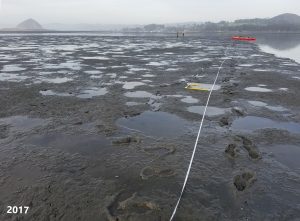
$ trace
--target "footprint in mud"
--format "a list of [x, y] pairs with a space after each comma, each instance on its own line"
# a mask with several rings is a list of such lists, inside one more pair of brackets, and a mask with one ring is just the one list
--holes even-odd
[[138, 137], [129, 136], [127, 137], [120, 137], [113, 140], [112, 143], [116, 145], [128, 145], [134, 143], [141, 143], [141, 139]]
[[234, 179], [234, 185], [238, 191], [244, 191], [245, 189], [250, 187], [256, 180], [256, 174], [254, 172], [248, 171], [246, 172], [245, 172], [240, 175], [235, 176]]
[[256, 160], [261, 159], [261, 156], [257, 148], [253, 142], [249, 139], [243, 136], [238, 135], [238, 136], [235, 137], [236, 141], [238, 142], [242, 142], [241, 146], [247, 151], [250, 158]]
[[0, 139], [6, 139], [7, 138], [9, 134], [9, 130], [10, 126], [8, 125], [0, 125]]
[[107, 217], [109, 221], [117, 221], [128, 220], [128, 216], [134, 214], [138, 217], [137, 218], [141, 219], [145, 216], [147, 216], [160, 210], [160, 206], [150, 200], [142, 197], [137, 194], [136, 192], [132, 194], [123, 191], [113, 197], [112, 198], [111, 203], [108, 205], [107, 210]]
[[261, 157], [260, 153], [258, 152], [257, 148], [250, 139], [247, 138], [243, 136], [238, 136], [238, 137], [243, 140], [242, 141], [243, 146], [247, 151], [249, 155], [252, 159], [260, 159]]
[[175, 146], [171, 145], [163, 145], [154, 147], [147, 148], [143, 148], [143, 150], [147, 153], [151, 154], [156, 155], [159, 157], [166, 156], [174, 153], [176, 150]]
[[150, 167], [146, 167], [142, 169], [140, 173], [140, 178], [141, 176], [142, 180], [146, 180], [156, 175], [156, 173], [154, 169]]
[[228, 157], [233, 158], [237, 157], [237, 145], [235, 144], [229, 144], [225, 150], [225, 152]]
[[157, 170], [157, 175], [160, 177], [167, 177], [174, 176], [175, 175], [175, 171], [172, 169], [163, 169], [158, 171]]
[[228, 116], [226, 116], [222, 117], [219, 121], [219, 125], [222, 127], [229, 126], [231, 123]]
[[230, 81], [231, 77], [225, 77], [222, 79], [222, 83], [223, 81], [225, 83]]
[[160, 177], [170, 177], [175, 175], [176, 174], [174, 170], [169, 168], [164, 169], [158, 168], [148, 167], [146, 167], [142, 169], [140, 173], [140, 178], [141, 176], [142, 180], [146, 180], [150, 178], [155, 176]]
[[[235, 82], [231, 82], [230, 79], [227, 83], [227, 81], [223, 82], [225, 83], [222, 87], [223, 94], [226, 94], [231, 95], [235, 94], [236, 90], [235, 92], [236, 86], [237, 88], [239, 84]], [[227, 80], [229, 79], [225, 79], [223, 80]]]
[[104, 135], [109, 136], [113, 135], [113, 134], [116, 130], [116, 128], [106, 125], [102, 124], [98, 124], [97, 126], [96, 124], [96, 127], [99, 133], [102, 134], [106, 134]]
[[222, 89], [222, 93], [228, 95], [233, 95], [235, 92], [234, 87], [229, 85], [225, 85], [227, 86], [223, 86]]

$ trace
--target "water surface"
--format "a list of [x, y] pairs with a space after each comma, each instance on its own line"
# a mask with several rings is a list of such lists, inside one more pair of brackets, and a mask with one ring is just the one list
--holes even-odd
[[296, 62], [300, 64], [300, 34], [290, 33], [292, 34], [277, 34], [271, 33], [273, 34], [268, 34], [258, 35], [257, 38], [257, 43], [262, 51], [276, 55], [277, 57], [281, 57], [288, 58], [295, 60]]

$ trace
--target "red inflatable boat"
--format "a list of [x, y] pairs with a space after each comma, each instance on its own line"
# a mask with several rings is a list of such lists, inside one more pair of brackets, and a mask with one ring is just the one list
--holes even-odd
[[256, 41], [256, 38], [252, 37], [237, 36], [233, 36], [232, 39], [232, 40], [243, 41]]

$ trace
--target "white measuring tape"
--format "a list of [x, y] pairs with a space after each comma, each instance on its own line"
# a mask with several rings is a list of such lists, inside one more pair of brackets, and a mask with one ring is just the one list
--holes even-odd
[[[221, 64], [219, 68], [215, 79], [210, 91], [206, 104], [201, 121], [200, 126], [195, 144], [192, 155], [189, 165], [184, 182], [179, 198], [173, 211], [170, 221], [172, 221], [176, 213], [182, 197], [185, 189], [190, 172], [191, 168], [194, 158], [195, 153], [197, 148], [198, 143], [202, 128], [206, 113], [211, 96], [214, 88], [218, 79], [220, 72], [221, 69], [226, 59], [224, 59]], [[227, 54], [228, 46], [225, 51], [225, 55], [227, 56]]]

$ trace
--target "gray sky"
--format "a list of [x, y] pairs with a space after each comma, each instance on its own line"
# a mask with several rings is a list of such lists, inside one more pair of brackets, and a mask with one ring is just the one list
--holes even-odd
[[135, 24], [158, 23], [170, 23], [194, 21], [214, 21], [227, 20], [231, 21], [239, 18], [270, 17], [286, 12], [300, 14], [300, 0], [232, 0], [0, 0], [1, 4], [0, 15], [0, 23], [14, 25], [27, 18], [33, 18], [43, 24], [52, 23], [60, 23], [73, 24], [77, 23], [106, 24]]

